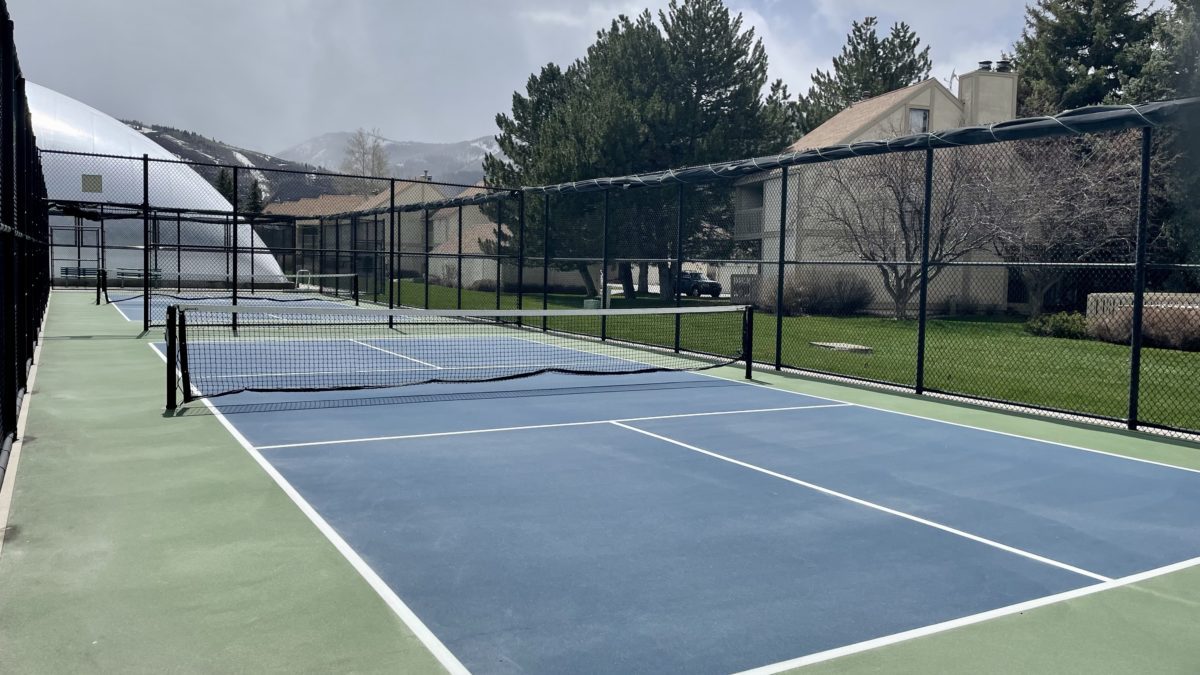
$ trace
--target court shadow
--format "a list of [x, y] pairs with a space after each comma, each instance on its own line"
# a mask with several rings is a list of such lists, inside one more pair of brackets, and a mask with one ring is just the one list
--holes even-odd
[[[622, 384], [526, 389], [470, 391], [393, 396], [264, 402], [248, 404], [212, 404], [224, 415], [287, 411], [331, 409], [356, 407], [387, 406], [450, 401], [530, 398], [552, 396], [590, 395], [638, 391], [707, 389], [744, 386], [739, 382], [714, 379], [710, 381], [663, 382], [657, 383]], [[214, 414], [208, 406], [194, 405], [163, 413], [165, 417], [210, 416]]]

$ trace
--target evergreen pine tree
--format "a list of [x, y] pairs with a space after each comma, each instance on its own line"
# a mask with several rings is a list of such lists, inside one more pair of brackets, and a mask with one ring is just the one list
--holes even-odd
[[235, 192], [231, 173], [226, 168], [221, 168], [218, 173], [216, 181], [216, 188], [221, 195], [231, 204], [233, 204]]
[[929, 55], [929, 47], [920, 48], [921, 40], [906, 23], [901, 22], [893, 25], [887, 37], [879, 37], [877, 18], [868, 16], [862, 22], [854, 21], [840, 55], [834, 58], [830, 71], [817, 70], [813, 78], [813, 86], [798, 102], [802, 129], [806, 133], [814, 129], [842, 110], [856, 102], [921, 82], [929, 77], [932, 65]]
[[[488, 182], [499, 185], [540, 184], [652, 171], [775, 152], [794, 139], [795, 105], [780, 82], [764, 100], [762, 90], [766, 83], [766, 55], [760, 39], [718, 0], [674, 0], [657, 18], [646, 11], [634, 18], [620, 16], [601, 32], [585, 56], [564, 70], [551, 63], [530, 78], [524, 93], [514, 93], [511, 115], [498, 114], [498, 144], [505, 157], [486, 156], [484, 166]], [[650, 190], [618, 197], [616, 208], [625, 210], [615, 220], [620, 230], [612, 239], [615, 257], [667, 259], [674, 241], [673, 191]], [[597, 227], [556, 227], [552, 251], [558, 257], [592, 257], [600, 248]], [[553, 196], [553, 223], [569, 223], [597, 217], [598, 200]], [[689, 220], [719, 222], [730, 217], [730, 195], [712, 193], [699, 200]], [[687, 243], [689, 252], [717, 257], [721, 246], [732, 246], [717, 228], [695, 228]], [[541, 208], [526, 204], [526, 250], [539, 250]], [[671, 264], [660, 263], [661, 294], [670, 297]], [[621, 269], [623, 279], [629, 279], [627, 265]], [[580, 265], [585, 284], [593, 285]]]
[[253, 214], [258, 214], [262, 213], [264, 206], [260, 184], [257, 179], [253, 179], [250, 184], [242, 208], [246, 213]]
[[1097, 104], [1120, 97], [1122, 84], [1140, 76], [1146, 62], [1146, 40], [1152, 35], [1158, 11], [1139, 9], [1137, 0], [1038, 0], [1037, 4], [1027, 8], [1022, 36], [1015, 45], [1015, 61], [1020, 73], [1018, 111], [1023, 116], [1054, 114], [1065, 110]]

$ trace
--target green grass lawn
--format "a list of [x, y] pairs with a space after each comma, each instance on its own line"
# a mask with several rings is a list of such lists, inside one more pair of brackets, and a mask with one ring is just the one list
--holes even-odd
[[[963, 317], [931, 319], [927, 327], [926, 387], [937, 390], [1118, 418], [1128, 414], [1129, 347], [1094, 341], [1040, 337], [1025, 332], [1023, 319], [1015, 317]], [[831, 317], [810, 316], [783, 318], [782, 362], [788, 366], [913, 386], [916, 375], [917, 322], [874, 317]], [[1139, 419], [1144, 422], [1200, 430], [1200, 353], [1157, 349], [1144, 349]], [[612, 336], [666, 346], [673, 343], [673, 322], [643, 323], [637, 335], [617, 326]], [[756, 316], [755, 359], [770, 363], [774, 361], [776, 320], [771, 313]], [[684, 347], [723, 353], [730, 341], [719, 336], [685, 334]], [[423, 306], [425, 284], [405, 279], [397, 285], [401, 305]], [[489, 309], [496, 307], [495, 292], [462, 290], [462, 308]], [[457, 292], [451, 287], [429, 286], [430, 308], [456, 308]], [[581, 308], [584, 295], [551, 293], [548, 305], [551, 309]], [[870, 354], [833, 351], [816, 347], [810, 342], [846, 342], [870, 347]], [[657, 296], [631, 301], [616, 296], [611, 303], [614, 308], [662, 306]], [[541, 308], [541, 293], [526, 294], [525, 308]], [[516, 307], [516, 294], [501, 294], [501, 308]], [[687, 299], [686, 304], [710, 304], [714, 301]]]

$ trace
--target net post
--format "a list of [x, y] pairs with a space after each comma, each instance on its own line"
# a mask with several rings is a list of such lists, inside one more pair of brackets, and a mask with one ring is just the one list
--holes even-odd
[[[238, 294], [239, 232], [239, 201], [238, 196], [239, 174], [239, 167], [235, 165], [232, 174], [233, 192], [231, 200], [232, 212], [232, 272], [231, 295], [233, 305], [238, 306]], [[238, 317], [235, 312], [231, 317], [231, 326], [235, 331], [238, 326]]]
[[[551, 210], [549, 193], [545, 193], [543, 207], [543, 250], [542, 283], [542, 310], [548, 309], [548, 299], [549, 267], [551, 254], [550, 231], [550, 216]], [[541, 328], [544, 333], [548, 329], [547, 319], [544, 315], [541, 320]]]
[[932, 188], [933, 178], [934, 156], [933, 147], [926, 148], [924, 183], [924, 201], [922, 219], [922, 243], [919, 276], [919, 293], [918, 326], [916, 364], [915, 393], [921, 395], [924, 391], [924, 376], [927, 318], [927, 303], [928, 291], [929, 243], [931, 227]]
[[749, 380], [753, 379], [753, 356], [754, 340], [753, 335], [754, 309], [752, 305], [746, 305], [743, 317], [743, 340], [742, 345], [743, 357], [745, 361], [745, 379]]
[[351, 280], [352, 287], [351, 291], [355, 306], [360, 306], [360, 281], [358, 276], [356, 273]]
[[781, 172], [779, 233], [777, 245], [777, 272], [775, 316], [776, 320], [774, 368], [778, 372], [782, 367], [783, 308], [784, 296], [784, 289], [786, 234], [789, 179], [789, 166], [783, 166]]
[[177, 309], [176, 305], [171, 305], [167, 308], [165, 333], [166, 353], [166, 409], [171, 412], [177, 408], [177, 382], [176, 378], [177, 364], [177, 346], [176, 325]]
[[178, 356], [178, 366], [180, 377], [180, 388], [183, 394], [183, 401], [187, 403], [193, 401], [190, 376], [190, 365], [187, 346], [187, 311], [178, 311], [176, 319], [176, 325]]
[[1147, 245], [1151, 159], [1153, 135], [1152, 127], [1146, 126], [1142, 130], [1138, 223], [1135, 256], [1134, 288], [1131, 339], [1129, 391], [1127, 427], [1132, 430], [1136, 430], [1138, 426], [1140, 390], [1140, 366], [1143, 338], [1144, 297], [1146, 282], [1146, 251]]
[[103, 304], [102, 299], [105, 293], [105, 288], [106, 271], [102, 268], [97, 269], [96, 290], [96, 295], [95, 299], [98, 306]]
[[[602, 258], [601, 281], [601, 309], [607, 309], [609, 304], [608, 276], [609, 258], [610, 203], [610, 191], [606, 190], [604, 193], [602, 227]], [[602, 315], [600, 336], [602, 341], [607, 340], [607, 315]]]
[[142, 201], [143, 223], [143, 304], [143, 331], [149, 331], [151, 323], [151, 295], [150, 272], [150, 212], [149, 189], [149, 159], [148, 154], [143, 154], [142, 159], [143, 187]]

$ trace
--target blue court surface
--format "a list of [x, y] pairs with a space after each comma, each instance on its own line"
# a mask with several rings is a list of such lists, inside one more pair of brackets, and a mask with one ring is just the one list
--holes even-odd
[[[379, 591], [445, 664], [482, 673], [646, 672], [719, 673], [786, 665], [796, 659], [1108, 582], [1200, 556], [1200, 472], [889, 412], [698, 373], [658, 373], [591, 377], [551, 374], [503, 382], [421, 385], [385, 390], [308, 393], [243, 393], [212, 399], [209, 405]], [[303, 371], [320, 363], [276, 363], [260, 349], [257, 365], [230, 361], [228, 377], [243, 369]], [[398, 345], [389, 345], [377, 367], [420, 368]]]
[[[316, 298], [299, 299], [284, 297], [273, 300], [266, 296], [245, 295], [239, 298], [238, 305], [250, 307], [327, 307], [346, 308], [355, 306], [352, 300], [335, 300]], [[232, 301], [230, 296], [179, 299], [164, 295], [152, 295], [150, 309], [151, 323], [158, 325], [165, 324], [167, 309], [170, 305], [186, 304], [190, 305], [207, 304], [225, 306], [230, 305]], [[128, 321], [142, 323], [145, 315], [143, 295], [132, 293], [123, 295], [109, 294], [112, 300], [109, 304], [114, 308]]]

